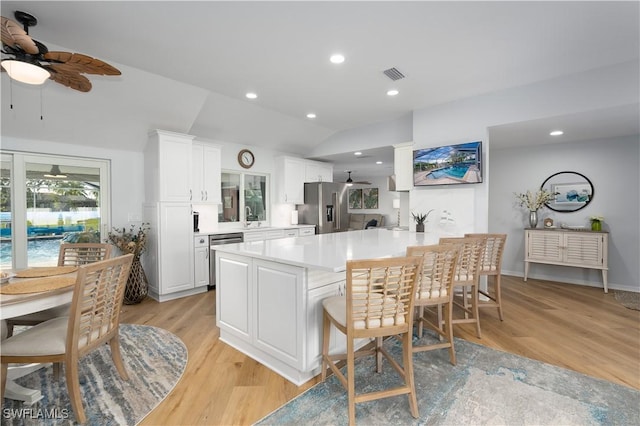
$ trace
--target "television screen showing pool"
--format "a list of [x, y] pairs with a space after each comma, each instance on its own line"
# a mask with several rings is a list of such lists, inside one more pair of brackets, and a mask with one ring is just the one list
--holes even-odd
[[482, 141], [473, 142], [413, 150], [413, 166], [414, 186], [423, 186], [482, 183]]

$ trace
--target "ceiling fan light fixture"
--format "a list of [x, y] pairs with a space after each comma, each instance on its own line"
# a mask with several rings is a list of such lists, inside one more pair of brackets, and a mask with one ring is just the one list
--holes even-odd
[[67, 175], [63, 174], [60, 169], [58, 165], [53, 165], [50, 172], [48, 174], [44, 174], [44, 177], [53, 178], [67, 178]]
[[11, 59], [1, 61], [0, 65], [6, 70], [8, 75], [13, 79], [20, 82], [33, 85], [41, 85], [51, 76], [50, 72], [40, 66], [27, 62]]

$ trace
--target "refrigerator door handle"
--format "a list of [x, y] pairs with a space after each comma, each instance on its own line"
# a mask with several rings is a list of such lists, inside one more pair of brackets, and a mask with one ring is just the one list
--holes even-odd
[[335, 208], [334, 218], [333, 222], [334, 226], [334, 232], [336, 229], [340, 229], [340, 221], [341, 223], [340, 216], [340, 201], [338, 198], [338, 194], [339, 193], [336, 192], [332, 193], [332, 201]]

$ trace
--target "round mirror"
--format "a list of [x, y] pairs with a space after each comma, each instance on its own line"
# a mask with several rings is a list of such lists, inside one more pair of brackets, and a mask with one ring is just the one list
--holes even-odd
[[564, 171], [553, 174], [546, 179], [541, 186], [541, 189], [545, 189], [555, 194], [554, 200], [547, 203], [546, 206], [550, 209], [557, 212], [575, 212], [587, 206], [592, 200], [594, 193], [594, 189], [590, 180], [585, 176], [577, 172]]

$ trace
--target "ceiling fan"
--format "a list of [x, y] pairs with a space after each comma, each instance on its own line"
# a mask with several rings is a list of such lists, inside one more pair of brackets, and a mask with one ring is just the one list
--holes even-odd
[[352, 171], [344, 171], [348, 173], [348, 177], [346, 181], [344, 183], [348, 184], [346, 185], [360, 184], [367, 185], [371, 185], [371, 183], [367, 181], [354, 181], [351, 177], [351, 175]]
[[42, 43], [31, 38], [28, 33], [28, 28], [37, 25], [37, 19], [31, 14], [20, 11], [14, 11], [15, 18], [21, 25], [10, 19], [1, 16], [1, 36], [3, 57], [1, 62], [2, 72], [6, 70], [11, 78], [29, 84], [43, 84], [47, 78], [68, 87], [83, 92], [91, 91], [92, 85], [88, 78], [81, 74], [108, 75], [121, 75], [120, 71], [114, 67], [98, 59], [83, 54], [58, 51], [51, 51]]

